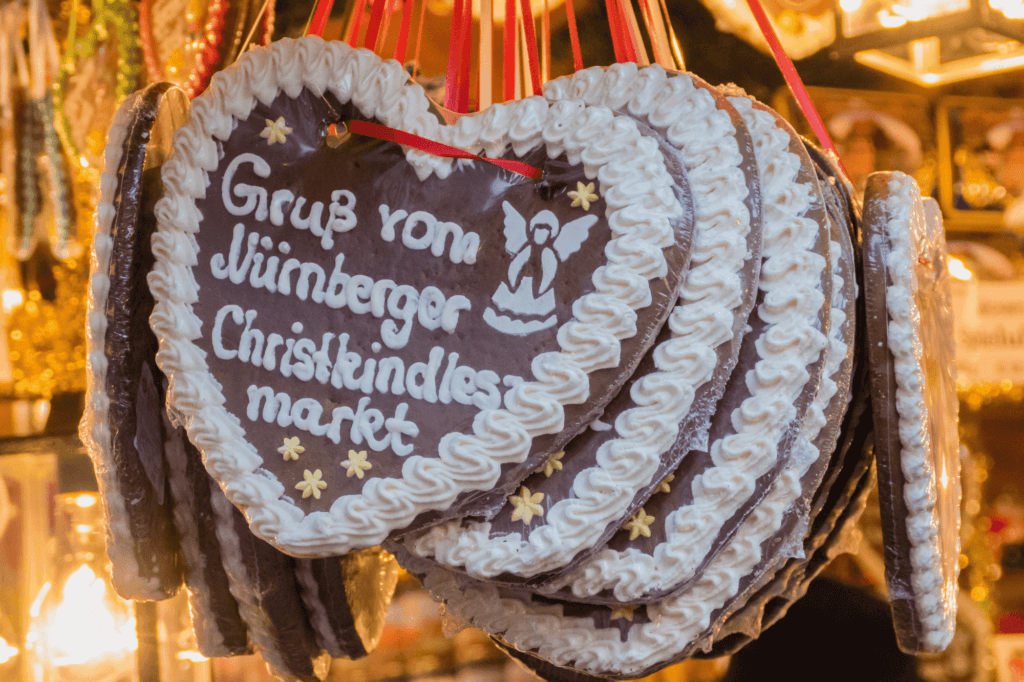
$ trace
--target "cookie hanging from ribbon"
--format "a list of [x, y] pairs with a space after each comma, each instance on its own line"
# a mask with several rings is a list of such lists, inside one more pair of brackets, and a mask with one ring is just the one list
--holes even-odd
[[[450, 127], [439, 124], [422, 93], [394, 61], [383, 63], [367, 51], [307, 37], [249, 51], [199, 98], [163, 172], [168, 197], [158, 205], [157, 266], [149, 281], [158, 302], [151, 321], [162, 346], [157, 360], [170, 379], [169, 408], [203, 452], [208, 470], [247, 516], [255, 533], [295, 556], [327, 556], [378, 543], [390, 534], [439, 517], [486, 513], [601, 412], [649, 348], [671, 308], [683, 272], [673, 224], [684, 218], [657, 142], [608, 109], [532, 99], [493, 107]], [[540, 182], [471, 160], [456, 161], [357, 135], [327, 144], [328, 127], [349, 120], [367, 120], [486, 156], [513, 158], [543, 169]]]

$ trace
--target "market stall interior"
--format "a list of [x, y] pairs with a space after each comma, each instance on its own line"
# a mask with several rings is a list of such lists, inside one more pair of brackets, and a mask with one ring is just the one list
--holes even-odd
[[1024, 5], [1014, 0], [746, 0], [317, 0], [11, 0], [0, 11], [0, 682], [229, 682], [244, 680], [748, 680], [789, 660], [787, 679], [1015, 680], [1024, 666], [1024, 608], [1016, 587], [1024, 565], [1024, 472], [1017, 463], [1024, 370]]

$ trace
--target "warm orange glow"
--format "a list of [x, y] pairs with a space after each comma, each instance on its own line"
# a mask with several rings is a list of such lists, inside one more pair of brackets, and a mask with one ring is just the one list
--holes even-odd
[[182, 651], [177, 654], [177, 658], [180, 660], [196, 663], [204, 662], [210, 660], [199, 652], [194, 650], [188, 650], [186, 651]]
[[854, 57], [857, 62], [889, 74], [926, 87], [943, 85], [1024, 67], [1024, 45], [1010, 41], [1005, 42], [1006, 51], [964, 58], [923, 69], [917, 64], [890, 54], [881, 50], [867, 50], [855, 53]]
[[87, 565], [83, 565], [68, 577], [63, 590], [63, 599], [54, 612], [47, 636], [52, 654], [52, 662], [57, 665], [79, 664], [96, 658], [119, 658], [137, 648], [134, 618], [120, 619], [106, 605], [109, 587]]
[[948, 264], [947, 266], [950, 276], [961, 281], [970, 281], [973, 277], [973, 273], [969, 270], [961, 259], [951, 256], [948, 259]]
[[98, 496], [93, 493], [82, 493], [75, 496], [74, 503], [80, 508], [84, 509], [93, 507], [98, 501]]
[[21, 305], [24, 301], [24, 292], [19, 289], [9, 289], [3, 291], [0, 295], [0, 301], [4, 310], [8, 312]]
[[0, 665], [7, 663], [19, 654], [19, 649], [11, 645], [2, 637], [0, 637]]
[[67, 576], [59, 588], [46, 582], [30, 609], [31, 623], [26, 643], [44, 669], [79, 682], [115, 679], [134, 670], [137, 641], [134, 618], [129, 604], [115, 594], [109, 584], [88, 565], [84, 563]]
[[993, 9], [1003, 14], [1007, 19], [1014, 20], [1019, 20], [1024, 19], [1024, 0], [989, 0], [989, 6]]
[[[879, 24], [885, 28], [899, 28], [911, 22], [916, 22], [966, 9], [967, 5], [961, 0], [900, 0], [876, 12], [875, 17]], [[840, 7], [849, 13], [860, 8], [860, 2], [855, 9], [847, 9], [841, 2]], [[995, 2], [1016, 3], [1022, 0], [989, 0]]]

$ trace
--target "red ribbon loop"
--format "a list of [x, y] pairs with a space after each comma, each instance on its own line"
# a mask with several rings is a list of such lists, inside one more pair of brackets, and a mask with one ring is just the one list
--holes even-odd
[[504, 159], [494, 159], [472, 154], [462, 149], [441, 143], [410, 133], [370, 122], [358, 120], [347, 121], [348, 130], [352, 133], [387, 141], [393, 142], [420, 150], [436, 156], [477, 160], [489, 163], [533, 180], [538, 180], [543, 174], [542, 170], [519, 161]]
[[310, 23], [308, 35], [313, 35], [321, 37], [326, 26], [327, 21], [331, 12], [334, 0], [321, 0], [316, 4], [314, 15]]
[[809, 95], [793, 63], [786, 53], [778, 37], [759, 0], [747, 0], [750, 9], [762, 32], [785, 79], [790, 90], [803, 114], [807, 119], [822, 146], [831, 151], [839, 158], [838, 152], [819, 113]]
[[572, 0], [566, 0], [566, 10], [575, 71], [581, 71], [584, 67], [581, 52], [575, 14]]

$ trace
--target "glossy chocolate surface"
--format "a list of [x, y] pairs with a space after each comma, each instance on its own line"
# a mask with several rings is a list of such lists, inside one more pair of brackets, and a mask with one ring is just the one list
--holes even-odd
[[157, 341], [147, 322], [154, 303], [145, 278], [155, 264], [149, 241], [156, 228], [153, 206], [163, 193], [159, 167], [153, 164], [170, 148], [170, 132], [184, 120], [188, 106], [181, 91], [166, 83], [150, 86], [140, 99], [125, 138], [114, 204], [116, 213], [111, 230], [113, 243], [108, 274], [110, 286], [106, 301], [107, 332], [103, 343], [107, 362], [106, 386], [109, 403], [107, 418], [111, 436], [111, 454], [116, 471], [121, 495], [125, 498], [140, 576], [158, 584], [166, 596], [174, 595], [180, 584], [183, 569], [177, 533], [172, 521], [163, 449], [167, 435], [164, 431], [164, 378], [156, 363]]
[[[594, 289], [590, 274], [606, 263], [604, 248], [610, 238], [603, 199], [594, 200], [588, 211], [573, 206], [568, 193], [587, 180], [579, 167], [535, 149], [522, 160], [545, 169], [545, 177], [537, 183], [485, 163], [460, 162], [448, 179], [418, 179], [399, 145], [351, 135], [334, 147], [324, 141], [328, 124], [356, 116], [355, 110], [304, 91], [295, 100], [282, 93], [268, 106], [260, 103], [219, 147], [222, 162], [210, 173], [207, 197], [196, 202], [203, 216], [197, 239], [201, 255], [193, 271], [201, 291], [193, 309], [203, 323], [203, 336], [195, 342], [206, 352], [210, 371], [223, 388], [226, 409], [238, 418], [269, 472], [283, 482], [288, 497], [307, 513], [327, 509], [338, 496], [358, 493], [370, 479], [400, 477], [406, 456], [436, 457], [439, 440], [448, 433], [469, 432], [482, 404], [493, 405], [520, 378], [531, 379], [531, 360], [540, 353], [558, 350], [557, 328], [572, 318], [572, 303]], [[592, 373], [589, 400], [565, 407], [565, 427], [560, 433], [536, 438], [527, 463], [505, 466], [497, 490], [513, 485], [591, 420], [612, 397], [650, 345], [673, 300], [680, 268], [669, 267], [669, 277], [651, 281], [652, 304], [638, 311], [638, 334], [622, 343], [620, 366]], [[387, 280], [420, 293], [435, 286], [446, 301], [465, 295], [470, 309], [461, 309], [453, 331], [425, 326], [415, 314], [408, 322], [396, 318], [410, 299], [387, 295], [377, 310], [353, 314], [351, 306], [333, 307], [318, 292], [332, 295], [331, 275], [367, 286], [357, 302], [370, 309], [370, 284]], [[485, 320], [485, 312], [498, 306], [493, 299], [513, 279], [521, 285], [516, 292], [555, 303], [551, 311], [519, 321], [551, 325], [523, 336], [504, 333]], [[302, 416], [326, 432], [334, 414], [343, 415], [334, 438], [266, 421], [264, 398], [249, 417], [250, 387], [287, 393], [290, 405], [304, 399]], [[332, 198], [354, 210], [355, 226], [325, 238], [290, 224], [300, 196], [307, 199], [297, 212], [300, 222], [319, 209], [326, 224]], [[455, 253], [451, 236], [439, 246], [425, 237], [435, 222], [455, 224], [481, 239], [474, 263]], [[553, 225], [564, 231], [581, 218], [590, 226], [577, 252], [558, 241]], [[265, 188], [268, 211], [260, 216], [254, 196], [248, 213], [225, 207], [245, 204], [243, 185]], [[278, 275], [275, 285], [287, 279], [289, 295], [253, 286], [273, 258]], [[531, 224], [524, 243], [512, 244], [505, 233], [510, 212]], [[295, 488], [306, 472], [319, 470], [327, 487], [308, 497]], [[467, 495], [444, 514], [469, 513], [488, 507], [488, 496]], [[356, 363], [347, 383], [332, 376], [341, 343], [345, 338], [347, 358]], [[251, 156], [245, 157], [224, 189], [225, 170], [245, 154], [256, 155], [270, 166], [267, 179], [258, 176]], [[299, 437], [303, 450], [297, 459], [285, 460], [279, 451], [285, 438]], [[270, 144], [262, 132], [283, 117], [287, 141]], [[238, 240], [236, 281], [213, 274], [231, 261], [232, 242]], [[250, 310], [249, 362], [240, 361], [238, 354], [246, 322], [237, 323]], [[371, 467], [354, 476], [341, 464], [362, 451]], [[281, 225], [273, 224], [274, 192], [291, 191], [292, 203], [279, 204]], [[466, 391], [466, 377], [489, 372], [490, 387]], [[413, 398], [407, 384], [415, 365], [421, 372], [413, 380], [423, 386], [423, 399]], [[400, 211], [412, 214], [392, 224], [393, 236], [386, 233], [384, 220]], [[391, 447], [388, 423], [396, 426], [400, 448]], [[408, 324], [407, 343], [393, 339]], [[252, 233], [253, 261], [245, 262]], [[667, 258], [679, 259], [678, 249], [668, 248]], [[277, 346], [267, 355], [272, 333]], [[546, 290], [543, 281], [557, 270]], [[219, 313], [224, 321], [214, 334]]]

